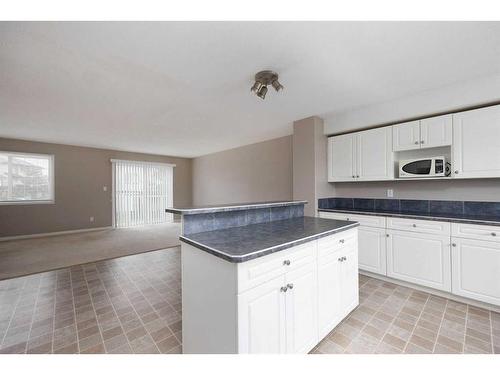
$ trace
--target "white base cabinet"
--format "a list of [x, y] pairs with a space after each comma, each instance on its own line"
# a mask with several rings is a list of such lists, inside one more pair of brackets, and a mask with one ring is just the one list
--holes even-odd
[[321, 340], [346, 316], [359, 304], [358, 279], [357, 237], [353, 234], [348, 234], [342, 238], [333, 238], [319, 239], [318, 244], [318, 305], [319, 339]]
[[358, 233], [358, 265], [359, 269], [378, 274], [386, 275], [386, 218], [379, 216], [360, 215], [329, 212], [325, 212], [319, 211], [319, 217], [333, 219], [359, 222]]
[[440, 290], [451, 292], [450, 238], [447, 236], [407, 232], [403, 231], [389, 230], [387, 240], [387, 276], [418, 284]]
[[386, 231], [384, 228], [362, 227], [358, 229], [359, 252], [359, 261], [358, 259], [359, 269], [378, 274], [386, 275]]
[[[488, 304], [500, 306], [500, 226], [465, 223], [452, 223], [440, 221], [392, 217], [387, 217], [320, 211], [319, 216], [323, 218], [354, 221], [359, 221], [358, 238], [359, 245], [358, 258], [358, 268], [362, 270], [434, 289]], [[333, 308], [341, 290], [334, 289], [327, 291], [321, 289], [321, 279], [332, 281], [337, 278], [338, 269], [333, 258], [318, 265], [318, 278], [320, 282], [319, 297], [320, 301], [319, 322], [320, 332], [328, 332], [329, 326], [323, 320], [335, 321]], [[329, 296], [322, 298], [322, 293]]]
[[[500, 227], [480, 226], [476, 231], [471, 224], [453, 224], [453, 233], [469, 238], [452, 237], [452, 259], [453, 293], [465, 297], [496, 305], [500, 305], [500, 239], [490, 234], [499, 232]], [[474, 237], [483, 236], [487, 238], [488, 234], [492, 240], [479, 240]]]
[[357, 237], [357, 227], [275, 253], [242, 263], [230, 263], [182, 242], [181, 259], [182, 263], [183, 335], [183, 353], [307, 353], [358, 304]]

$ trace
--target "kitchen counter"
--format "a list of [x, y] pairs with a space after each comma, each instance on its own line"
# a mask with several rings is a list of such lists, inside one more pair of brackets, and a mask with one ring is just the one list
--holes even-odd
[[171, 213], [184, 215], [199, 214], [210, 213], [227, 212], [245, 210], [267, 209], [272, 208], [279, 207], [304, 205], [308, 201], [298, 200], [292, 200], [290, 201], [272, 201], [260, 202], [240, 203], [236, 203], [213, 205], [208, 205], [173, 208], [169, 208], [165, 209], [166, 212]]
[[344, 213], [377, 216], [396, 217], [416, 219], [430, 220], [450, 222], [489, 225], [495, 225], [500, 226], [500, 216], [492, 215], [475, 215], [459, 213], [455, 214], [447, 213], [424, 213], [400, 210], [396, 211], [390, 210], [363, 209], [357, 208], [334, 208], [330, 209], [326, 208], [321, 208], [317, 211], [327, 212]]
[[288, 219], [256, 224], [190, 234], [181, 236], [180, 240], [206, 252], [233, 263], [243, 262], [277, 252], [306, 242], [357, 227], [359, 223], [303, 216]]

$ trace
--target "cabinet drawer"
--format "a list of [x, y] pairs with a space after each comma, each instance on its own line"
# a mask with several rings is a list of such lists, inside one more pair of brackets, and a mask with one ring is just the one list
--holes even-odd
[[317, 252], [317, 241], [311, 241], [279, 252], [246, 262], [238, 264], [238, 293], [258, 285], [262, 283], [312, 262], [316, 262]]
[[365, 226], [381, 228], [385, 228], [386, 224], [386, 218], [382, 216], [358, 215], [356, 214], [344, 213], [324, 212], [320, 212], [320, 218], [326, 218], [339, 220], [354, 221], [359, 222], [360, 226]]
[[489, 241], [500, 242], [500, 226], [481, 225], [471, 224], [452, 223], [452, 236], [455, 237], [467, 238], [485, 240]]
[[323, 258], [344, 249], [352, 247], [357, 245], [357, 227], [349, 230], [325, 237], [317, 240], [318, 252], [318, 257]]
[[450, 223], [438, 221], [426, 220], [412, 219], [400, 218], [388, 217], [387, 220], [387, 228], [391, 229], [409, 231], [413, 232], [434, 234], [445, 235], [450, 235]]

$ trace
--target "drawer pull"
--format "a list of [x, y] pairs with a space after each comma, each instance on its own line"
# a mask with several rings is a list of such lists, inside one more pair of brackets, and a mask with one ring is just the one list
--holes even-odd
[[411, 225], [416, 228], [416, 224]]
[[452, 243], [452, 247], [456, 247], [456, 243]]
[[341, 257], [339, 258], [338, 259], [339, 262], [343, 262], [343, 257]]
[[289, 289], [293, 289], [294, 286], [293, 283], [289, 283], [289, 285], [288, 283], [286, 287]]
[[283, 263], [283, 265], [289, 266], [291, 264], [290, 260], [284, 260]]
[[282, 292], [286, 292], [288, 288], [285, 286], [283, 287], [281, 287], [280, 290]]
[[345, 241], [344, 239], [340, 239], [339, 242], [343, 244]]
[[492, 231], [491, 236], [496, 236], [497, 235], [494, 231], [493, 233]]
[[384, 235], [388, 238], [389, 236], [389, 234]]

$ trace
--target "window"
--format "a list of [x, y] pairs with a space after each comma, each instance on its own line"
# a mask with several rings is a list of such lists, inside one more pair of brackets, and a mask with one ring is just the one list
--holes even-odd
[[113, 160], [113, 191], [114, 197], [113, 201], [114, 209], [113, 215], [115, 227], [127, 227], [139, 225], [154, 224], [169, 222], [173, 222], [173, 215], [165, 212], [165, 208], [172, 206], [173, 198], [173, 168], [176, 165], [169, 164], [131, 161], [117, 160]]
[[53, 203], [54, 199], [54, 186], [53, 155], [34, 154], [30, 154], [0, 151], [0, 204], [18, 204]]

